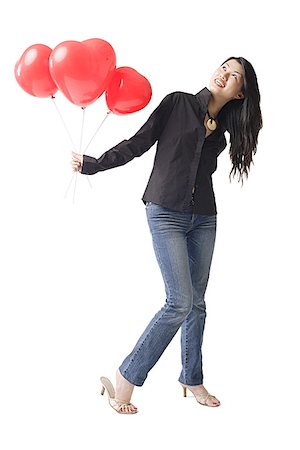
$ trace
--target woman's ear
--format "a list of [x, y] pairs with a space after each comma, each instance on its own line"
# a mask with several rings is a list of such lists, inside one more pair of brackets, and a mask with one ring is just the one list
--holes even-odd
[[237, 99], [243, 99], [244, 98], [244, 94], [242, 92], [238, 93], [235, 97]]

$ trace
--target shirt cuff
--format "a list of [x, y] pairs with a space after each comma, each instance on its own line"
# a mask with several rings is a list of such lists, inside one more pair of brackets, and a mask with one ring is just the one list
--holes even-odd
[[97, 173], [99, 170], [97, 159], [93, 157], [87, 155], [83, 155], [83, 161], [81, 171], [82, 174], [86, 174], [89, 175]]

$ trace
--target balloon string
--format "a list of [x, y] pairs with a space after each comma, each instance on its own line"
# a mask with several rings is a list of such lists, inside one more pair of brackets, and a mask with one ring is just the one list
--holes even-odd
[[92, 137], [89, 142], [85, 148], [83, 153], [85, 153], [88, 148], [95, 137], [102, 126], [104, 122], [107, 118], [111, 112], [110, 110], [108, 111], [107, 111], [106, 115], [103, 120], [98, 127]]
[[[57, 112], [60, 118], [64, 128], [69, 138], [73, 148], [74, 152], [77, 152], [77, 150], [74, 142], [66, 124], [60, 111], [57, 105], [55, 100], [55, 96], [52, 95], [51, 98]], [[66, 190], [64, 197], [66, 199], [68, 193], [71, 186], [72, 182], [74, 178], [75, 172], [74, 172]]]
[[[84, 154], [97, 134], [110, 113], [111, 113], [110, 109], [106, 114], [104, 118], [100, 124], [97, 128], [89, 142], [85, 148], [83, 152], [82, 153], [82, 148], [83, 128], [83, 121], [82, 124], [81, 136], [80, 145], [80, 149], [79, 153], [82, 154]], [[77, 176], [77, 172], [76, 172], [74, 189], [73, 198], [73, 202], [74, 204], [74, 199], [76, 186]], [[90, 188], [92, 188], [92, 184], [91, 183], [88, 175], [86, 175], [86, 180], [88, 181]], [[74, 173], [72, 177], [72, 178], [67, 189], [66, 195], [68, 191], [74, 177]], [[84, 118], [83, 116], [83, 120], [84, 122]]]
[[[88, 148], [95, 137], [110, 113], [111, 113], [110, 109], [109, 111], [107, 111], [106, 115], [96, 130], [89, 142], [85, 148], [83, 152], [84, 154]], [[92, 189], [92, 186], [89, 178], [87, 174], [86, 178], [89, 183], [89, 184]]]
[[60, 111], [55, 101], [55, 97], [53, 96], [51, 96], [52, 101], [60, 118], [70, 140], [72, 144], [74, 150], [76, 153], [76, 147], [74, 142], [68, 129]]
[[73, 192], [73, 205], [75, 202], [75, 196], [76, 190], [77, 178], [78, 172], [76, 172], [75, 175], [74, 189]]
[[[83, 154], [82, 150], [83, 136], [83, 129], [85, 114], [85, 109], [83, 109], [83, 115], [82, 126], [81, 133], [80, 144], [80, 148], [79, 153], [82, 154]], [[88, 175], [86, 175], [85, 178], [87, 181], [90, 187], [91, 189], [92, 187], [92, 183], [91, 185], [90, 179]], [[76, 175], [77, 177], [77, 172]]]
[[85, 116], [85, 108], [82, 108], [83, 113], [82, 118], [82, 124], [81, 129], [80, 142], [79, 153], [81, 154], [82, 149], [83, 133], [84, 124]]
[[68, 192], [70, 188], [75, 175], [75, 173], [74, 171], [71, 179], [66, 190], [65, 194], [64, 199], [66, 199]]
[[[80, 139], [79, 154], [82, 154], [82, 149], [83, 133], [85, 117], [85, 109], [83, 106], [82, 108], [83, 113], [82, 116], [81, 132]], [[75, 197], [77, 181], [78, 171], [76, 171], [75, 178], [74, 188], [73, 193], [73, 205], [75, 202]]]

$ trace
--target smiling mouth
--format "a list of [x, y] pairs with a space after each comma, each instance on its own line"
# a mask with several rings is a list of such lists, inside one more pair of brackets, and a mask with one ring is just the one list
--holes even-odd
[[220, 79], [216, 79], [214, 80], [216, 85], [222, 88], [226, 87], [225, 86], [225, 85]]

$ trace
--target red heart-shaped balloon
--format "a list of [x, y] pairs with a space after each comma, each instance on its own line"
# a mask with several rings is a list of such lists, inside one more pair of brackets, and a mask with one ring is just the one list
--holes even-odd
[[134, 69], [130, 67], [118, 67], [114, 72], [106, 92], [106, 102], [109, 109], [116, 114], [126, 114], [135, 112], [145, 107], [149, 102], [152, 96], [152, 90], [149, 81], [142, 75]]
[[34, 44], [26, 49], [16, 64], [14, 73], [18, 84], [28, 93], [37, 97], [49, 97], [56, 93], [57, 87], [50, 74], [49, 69], [49, 59], [52, 49], [44, 44]]
[[60, 90], [73, 104], [84, 107], [94, 102], [106, 90], [116, 66], [116, 56], [113, 48], [107, 41], [95, 38], [80, 42], [76, 41], [65, 41], [56, 46], [53, 50], [50, 56], [50, 72], [53, 79]]

